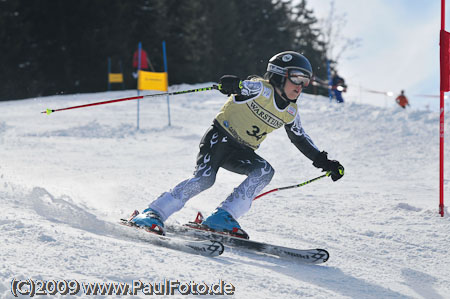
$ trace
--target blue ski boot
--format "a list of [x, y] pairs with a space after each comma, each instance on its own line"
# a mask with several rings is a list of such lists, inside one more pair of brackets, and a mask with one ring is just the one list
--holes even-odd
[[136, 210], [134, 217], [132, 214], [132, 218], [128, 221], [138, 226], [144, 228], [148, 231], [161, 235], [165, 235], [164, 224], [162, 220], [160, 215], [154, 210], [150, 208], [146, 208], [140, 215]]
[[210, 230], [217, 232], [223, 232], [236, 237], [247, 239], [249, 239], [248, 234], [242, 229], [237, 221], [232, 217], [230, 213], [221, 208], [217, 208], [211, 215], [201, 222], [202, 226]]

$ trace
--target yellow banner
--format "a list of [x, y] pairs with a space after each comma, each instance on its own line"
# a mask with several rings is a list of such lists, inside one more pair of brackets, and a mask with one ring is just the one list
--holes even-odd
[[109, 83], [122, 83], [124, 82], [123, 78], [123, 74], [121, 73], [109, 73]]
[[138, 79], [138, 89], [141, 90], [151, 90], [168, 91], [168, 74], [165, 72], [149, 72], [140, 70], [139, 72]]

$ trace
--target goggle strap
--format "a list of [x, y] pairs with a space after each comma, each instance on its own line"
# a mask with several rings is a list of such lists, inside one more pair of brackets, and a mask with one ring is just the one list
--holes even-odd
[[267, 69], [267, 71], [283, 76], [287, 75], [287, 69], [284, 68], [271, 63], [269, 63]]

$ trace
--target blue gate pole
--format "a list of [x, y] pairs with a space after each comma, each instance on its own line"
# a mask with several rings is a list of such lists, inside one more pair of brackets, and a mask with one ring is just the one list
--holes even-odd
[[125, 90], [124, 80], [123, 76], [124, 77], [123, 67], [122, 62], [122, 60], [119, 61], [120, 65], [120, 71], [123, 77], [122, 78], [122, 90]]
[[[137, 69], [138, 75], [137, 79], [138, 83], [137, 89], [137, 93], [138, 97], [140, 95], [139, 86], [139, 77], [141, 62], [141, 54], [142, 44], [143, 43], [139, 42], [138, 49], [138, 67]], [[137, 99], [137, 130], [139, 130], [139, 123], [140, 105], [140, 101], [141, 100]]]
[[111, 71], [111, 59], [112, 58], [108, 57], [108, 79], [107, 77], [108, 83], [108, 89], [106, 90], [110, 91], [111, 85], [109, 78]]
[[331, 61], [327, 60], [327, 67], [328, 83], [328, 88], [330, 103], [332, 100], [332, 83], [330, 67], [330, 62]]
[[[166, 49], [166, 45], [164, 40], [162, 43], [163, 50], [164, 64], [164, 70], [167, 74], [167, 93], [168, 91], [168, 68], [167, 64]], [[169, 95], [167, 95], [167, 99], [168, 115], [168, 126], [171, 126], [170, 106]]]

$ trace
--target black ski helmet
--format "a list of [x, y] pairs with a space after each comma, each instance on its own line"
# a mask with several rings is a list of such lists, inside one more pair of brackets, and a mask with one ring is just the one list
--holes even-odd
[[308, 78], [312, 78], [312, 67], [308, 59], [304, 56], [296, 52], [292, 51], [286, 51], [277, 54], [272, 57], [269, 61], [265, 78], [269, 80], [273, 85], [283, 90], [284, 85], [290, 69], [295, 69], [300, 71], [304, 73]]

